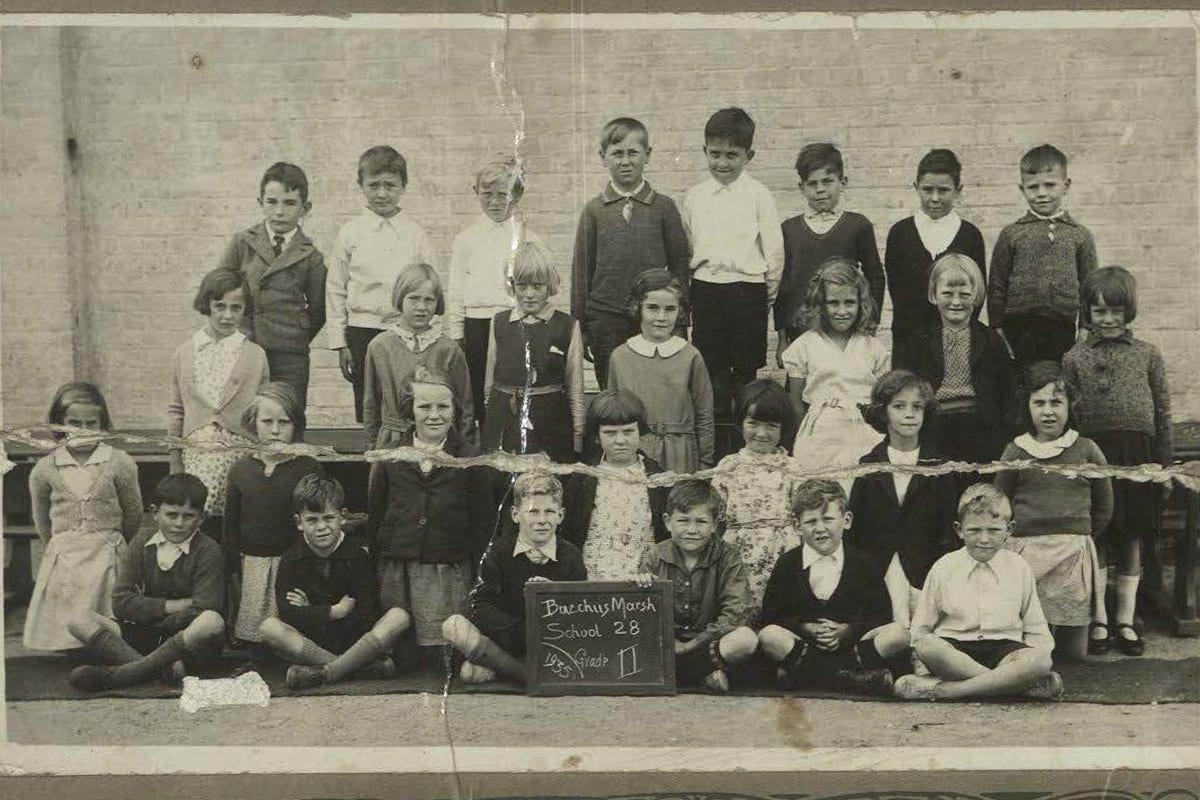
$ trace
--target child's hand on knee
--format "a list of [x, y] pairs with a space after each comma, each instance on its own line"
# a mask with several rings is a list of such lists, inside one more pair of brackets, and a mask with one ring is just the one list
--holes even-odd
[[286, 598], [290, 605], [300, 607], [306, 607], [311, 604], [304, 591], [299, 589], [291, 589], [286, 594]]

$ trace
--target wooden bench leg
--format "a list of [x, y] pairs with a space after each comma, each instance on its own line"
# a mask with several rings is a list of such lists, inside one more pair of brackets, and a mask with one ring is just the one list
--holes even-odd
[[1188, 492], [1185, 524], [1177, 539], [1175, 549], [1174, 608], [1175, 632], [1177, 636], [1200, 636], [1200, 619], [1197, 615], [1197, 593], [1199, 588], [1197, 577], [1197, 545], [1200, 534], [1200, 493]]

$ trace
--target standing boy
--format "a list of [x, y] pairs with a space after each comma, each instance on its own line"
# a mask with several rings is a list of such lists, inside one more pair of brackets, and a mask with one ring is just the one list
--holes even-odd
[[766, 364], [767, 310], [775, 300], [780, 280], [780, 259], [783, 243], [776, 206], [768, 188], [743, 171], [754, 155], [753, 144], [755, 123], [741, 108], [725, 108], [713, 114], [704, 128], [704, 148], [711, 176], [688, 191], [683, 202], [683, 220], [692, 248], [691, 302], [694, 318], [693, 342], [700, 351], [712, 379], [716, 422], [729, 423], [733, 417], [733, 400], [743, 386], [756, 377], [758, 369]]
[[[609, 359], [612, 351], [637, 331], [629, 319], [629, 294], [635, 278], [645, 270], [666, 267], [687, 286], [689, 253], [687, 237], [677, 207], [671, 198], [655, 191], [643, 177], [652, 150], [645, 125], [633, 118], [617, 118], [604, 125], [600, 142], [600, 159], [610, 173], [610, 181], [602, 193], [587, 203], [578, 223], [572, 268], [571, 315], [580, 321], [585, 348], [589, 349], [601, 390], [606, 387]], [[686, 318], [677, 327], [686, 330]]]
[[1071, 184], [1067, 174], [1067, 156], [1047, 143], [1028, 151], [1020, 161], [1021, 191], [1030, 209], [1022, 218], [1002, 229], [994, 247], [988, 290], [989, 323], [1005, 339], [1020, 369], [1037, 360], [1059, 361], [1069, 348], [1087, 332], [1078, 327], [1080, 288], [1085, 277], [1099, 265], [1092, 232], [1072, 218], [1062, 206]]
[[234, 235], [217, 266], [244, 273], [251, 291], [252, 313], [246, 314], [243, 329], [249, 339], [262, 347], [266, 353], [272, 381], [285, 382], [295, 387], [302, 409], [305, 405], [310, 372], [310, 343], [325, 323], [326, 309], [325, 287], [327, 272], [323, 256], [300, 227], [301, 220], [311, 209], [308, 181], [303, 169], [290, 163], [278, 162], [267, 169], [260, 182], [259, 204], [264, 214], [264, 221]]
[[841, 152], [832, 143], [814, 143], [802, 147], [795, 164], [801, 191], [809, 206], [807, 211], [785, 221], [782, 226], [784, 263], [779, 293], [774, 305], [774, 325], [778, 332], [776, 361], [782, 368], [782, 352], [806, 330], [797, 317], [805, 303], [810, 281], [820, 264], [833, 257], [843, 257], [858, 265], [868, 282], [877, 313], [882, 307], [885, 282], [872, 224], [863, 214], [843, 210], [840, 199], [848, 181]]
[[895, 695], [907, 699], [953, 699], [1016, 694], [1055, 700], [1062, 695], [1062, 680], [1052, 669], [1051, 653], [1054, 643], [1037, 596], [1033, 571], [1019, 554], [1002, 547], [1013, 528], [1012, 511], [1008, 496], [991, 484], [975, 484], [964, 491], [959, 501], [955, 529], [965, 546], [938, 559], [928, 573], [912, 619], [911, 636], [917, 657], [927, 666], [934, 676], [905, 675], [896, 682]]
[[356, 420], [362, 422], [364, 369], [367, 347], [372, 339], [386, 328], [384, 320], [395, 312], [391, 302], [392, 289], [401, 270], [410, 263], [424, 263], [436, 266], [436, 255], [431, 241], [422, 228], [400, 209], [400, 201], [406, 189], [408, 177], [406, 159], [391, 146], [375, 146], [363, 153], [358, 163], [358, 184], [368, 205], [363, 212], [342, 227], [336, 239], [326, 287], [326, 304], [329, 322], [328, 346], [339, 353], [339, 364], [344, 377], [353, 384]]

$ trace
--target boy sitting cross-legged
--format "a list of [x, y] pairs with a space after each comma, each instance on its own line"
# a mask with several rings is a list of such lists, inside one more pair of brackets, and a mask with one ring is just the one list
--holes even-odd
[[391, 678], [396, 672], [390, 653], [411, 621], [404, 609], [392, 608], [381, 615], [373, 562], [361, 543], [346, 538], [342, 528], [344, 494], [341, 485], [334, 479], [315, 472], [302, 478], [293, 493], [296, 525], [302, 535], [281, 558], [276, 581], [277, 617], [265, 618], [260, 627], [261, 639], [280, 657], [292, 663], [287, 672], [287, 685], [294, 690], [340, 681], [351, 675], [366, 678]]
[[724, 693], [729, 691], [728, 666], [749, 659], [757, 649], [757, 639], [746, 623], [751, 614], [753, 603], [745, 568], [736, 548], [715, 535], [722, 504], [721, 495], [706, 481], [690, 480], [677, 483], [671, 489], [663, 518], [671, 538], [650, 547], [643, 556], [635, 582], [646, 589], [656, 579], [672, 581], [674, 592], [674, 647], [677, 681], [686, 685], [703, 684], [714, 692]]
[[774, 568], [764, 594], [759, 643], [766, 656], [781, 663], [782, 681], [788, 686], [804, 685], [881, 694], [892, 693], [893, 677], [888, 665], [901, 663], [908, 652], [908, 632], [891, 620], [891, 608], [880, 568], [869, 556], [842, 543], [843, 532], [852, 522], [845, 493], [837, 481], [807, 480], [792, 493], [792, 511], [804, 544], [783, 554]]
[[460, 671], [460, 678], [466, 683], [484, 683], [495, 679], [497, 673], [524, 684], [526, 678], [525, 664], [521, 659], [526, 651], [526, 631], [524, 586], [529, 581], [584, 581], [588, 577], [580, 550], [557, 535], [557, 529], [563, 518], [563, 487], [556, 477], [543, 473], [524, 473], [514, 481], [512, 516], [517, 525], [517, 534], [505, 532], [493, 539], [480, 563], [478, 580], [470, 595], [469, 615], [454, 614], [445, 620], [442, 630], [444, 638], [466, 657]]
[[1052, 638], [1036, 593], [1034, 573], [1022, 557], [1002, 547], [1013, 527], [1011, 505], [1006, 495], [992, 484], [977, 484], [966, 489], [959, 500], [956, 530], [965, 547], [941, 557], [929, 571], [912, 619], [912, 638], [916, 654], [935, 677], [908, 675], [896, 680], [895, 695], [907, 699], [949, 699], [1018, 694], [1045, 699], [1058, 699], [1062, 693], [1062, 680], [1051, 668]]
[[105, 666], [79, 666], [70, 673], [69, 682], [78, 689], [93, 691], [144, 684], [161, 675], [172, 684], [182, 679], [186, 669], [213, 662], [220, 654], [226, 628], [221, 613], [224, 596], [223, 558], [220, 546], [199, 530], [208, 493], [200, 478], [184, 473], [168, 475], [157, 484], [152, 508], [157, 528], [138, 533], [121, 556], [113, 592], [113, 620], [86, 609], [67, 621], [68, 629], [85, 647], [84, 653]]

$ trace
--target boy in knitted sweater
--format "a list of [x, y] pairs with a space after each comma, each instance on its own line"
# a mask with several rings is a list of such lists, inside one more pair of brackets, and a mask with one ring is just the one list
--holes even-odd
[[1038, 360], [1058, 361], [1076, 341], [1080, 287], [1085, 277], [1098, 266], [1093, 235], [1062, 207], [1071, 183], [1067, 175], [1067, 158], [1059, 149], [1047, 144], [1032, 149], [1020, 160], [1021, 189], [1030, 210], [1021, 218], [1003, 229], [994, 248], [988, 287], [989, 322], [1006, 340], [1020, 368]]

